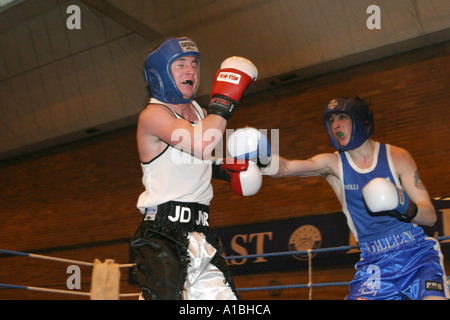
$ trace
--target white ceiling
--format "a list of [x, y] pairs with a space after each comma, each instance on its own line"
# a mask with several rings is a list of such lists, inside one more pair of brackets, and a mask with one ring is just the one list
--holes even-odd
[[[210, 89], [212, 77], [222, 60], [235, 54], [251, 59], [259, 69], [259, 78], [252, 90], [266, 89], [271, 84], [295, 77], [299, 79], [437, 43], [450, 40], [450, 1], [445, 0], [84, 0], [24, 0], [0, 13], [0, 160], [13, 157], [55, 145], [133, 124], [146, 102], [147, 96], [142, 70], [143, 62], [150, 48], [169, 36], [192, 36], [202, 52], [202, 84], [198, 94], [200, 102], [204, 101]], [[68, 5], [77, 5], [81, 11], [81, 30], [69, 30], [65, 23], [72, 13], [66, 13]], [[372, 14], [365, 12], [371, 4], [380, 7], [381, 29], [368, 29], [366, 22]]]

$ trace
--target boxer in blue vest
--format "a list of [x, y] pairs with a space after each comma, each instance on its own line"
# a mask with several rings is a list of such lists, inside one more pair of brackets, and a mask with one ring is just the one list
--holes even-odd
[[318, 154], [307, 160], [289, 160], [273, 154], [273, 161], [279, 161], [279, 171], [271, 177], [295, 176], [299, 177], [322, 176], [327, 180], [341, 204], [351, 230], [361, 249], [361, 259], [356, 265], [356, 274], [350, 285], [350, 291], [346, 299], [377, 299], [382, 300], [407, 299], [447, 299], [449, 296], [439, 243], [426, 235], [420, 225], [431, 226], [436, 222], [437, 217], [428, 193], [420, 178], [416, 164], [410, 153], [403, 148], [377, 142], [371, 138], [374, 131], [373, 115], [368, 101], [356, 97], [331, 99], [326, 105], [324, 112], [324, 121], [331, 145], [338, 151], [331, 153]]

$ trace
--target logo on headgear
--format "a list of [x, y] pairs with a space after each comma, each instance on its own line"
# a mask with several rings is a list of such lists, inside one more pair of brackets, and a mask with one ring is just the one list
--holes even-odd
[[330, 101], [328, 105], [328, 110], [334, 110], [338, 105], [338, 101], [335, 99], [334, 99]]
[[193, 51], [195, 52], [199, 52], [199, 51], [196, 45], [193, 41], [179, 41], [179, 44], [183, 52], [189, 52]]

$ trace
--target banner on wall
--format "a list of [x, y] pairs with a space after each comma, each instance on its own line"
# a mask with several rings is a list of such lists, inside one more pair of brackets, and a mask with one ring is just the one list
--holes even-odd
[[[256, 224], [217, 229], [213, 230], [219, 237], [227, 257], [242, 256], [267, 253], [296, 251], [323, 248], [355, 246], [356, 242], [348, 228], [345, 215], [341, 212], [301, 217]], [[308, 254], [290, 254], [281, 256], [240, 258], [227, 260], [234, 274], [242, 274], [275, 271], [283, 271], [307, 268], [308, 264]], [[359, 259], [359, 249], [348, 249], [339, 251], [314, 253], [312, 259], [314, 267], [327, 266], [343, 264], [355, 264]], [[450, 235], [450, 198], [438, 198], [433, 200], [438, 216], [438, 222], [431, 228], [424, 227], [426, 234], [434, 237]], [[444, 256], [450, 255], [450, 240], [442, 241], [441, 245]]]

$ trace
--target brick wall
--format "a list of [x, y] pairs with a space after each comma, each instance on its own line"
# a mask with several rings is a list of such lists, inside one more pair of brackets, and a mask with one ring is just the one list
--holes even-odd
[[[134, 128], [126, 128], [114, 132], [46, 150], [21, 158], [3, 162], [0, 166], [0, 244], [0, 248], [48, 255], [92, 262], [94, 258], [113, 259], [120, 263], [128, 263], [128, 240], [141, 220], [135, 206], [138, 195], [142, 192], [141, 171], [137, 157]], [[287, 158], [305, 159], [322, 152], [333, 152], [322, 124], [323, 105], [332, 97], [358, 95], [372, 101], [375, 114], [375, 140], [407, 148], [416, 160], [423, 181], [432, 197], [450, 195], [450, 153], [448, 117], [449, 113], [450, 61], [448, 42], [437, 46], [422, 49], [283, 86], [276, 91], [261, 92], [243, 99], [228, 128], [248, 126], [264, 129], [279, 129], [280, 153]], [[262, 190], [255, 197], [241, 198], [232, 194], [225, 182], [213, 181], [215, 197], [212, 203], [211, 226], [216, 227], [244, 224], [341, 210], [328, 184], [320, 177], [273, 179], [265, 176]], [[65, 289], [66, 269], [57, 263], [38, 262], [28, 258], [0, 256], [0, 283], [52, 286]], [[300, 273], [291, 273], [236, 277], [237, 286], [266, 285], [272, 281], [288, 284], [306, 277]], [[63, 296], [19, 290], [0, 289], [0, 299], [77, 299], [77, 296]], [[342, 270], [317, 272], [315, 276], [323, 281], [342, 281], [351, 279], [353, 271], [350, 266]], [[246, 293], [243, 298], [307, 298], [307, 294], [288, 291], [280, 295], [264, 292]], [[322, 289], [323, 298], [339, 299], [345, 295], [346, 287], [333, 290]], [[122, 292], [136, 292], [136, 288], [124, 281]], [[85, 275], [82, 291], [89, 291], [89, 269]], [[335, 297], [329, 292], [342, 291]], [[122, 278], [126, 281], [126, 271]]]

